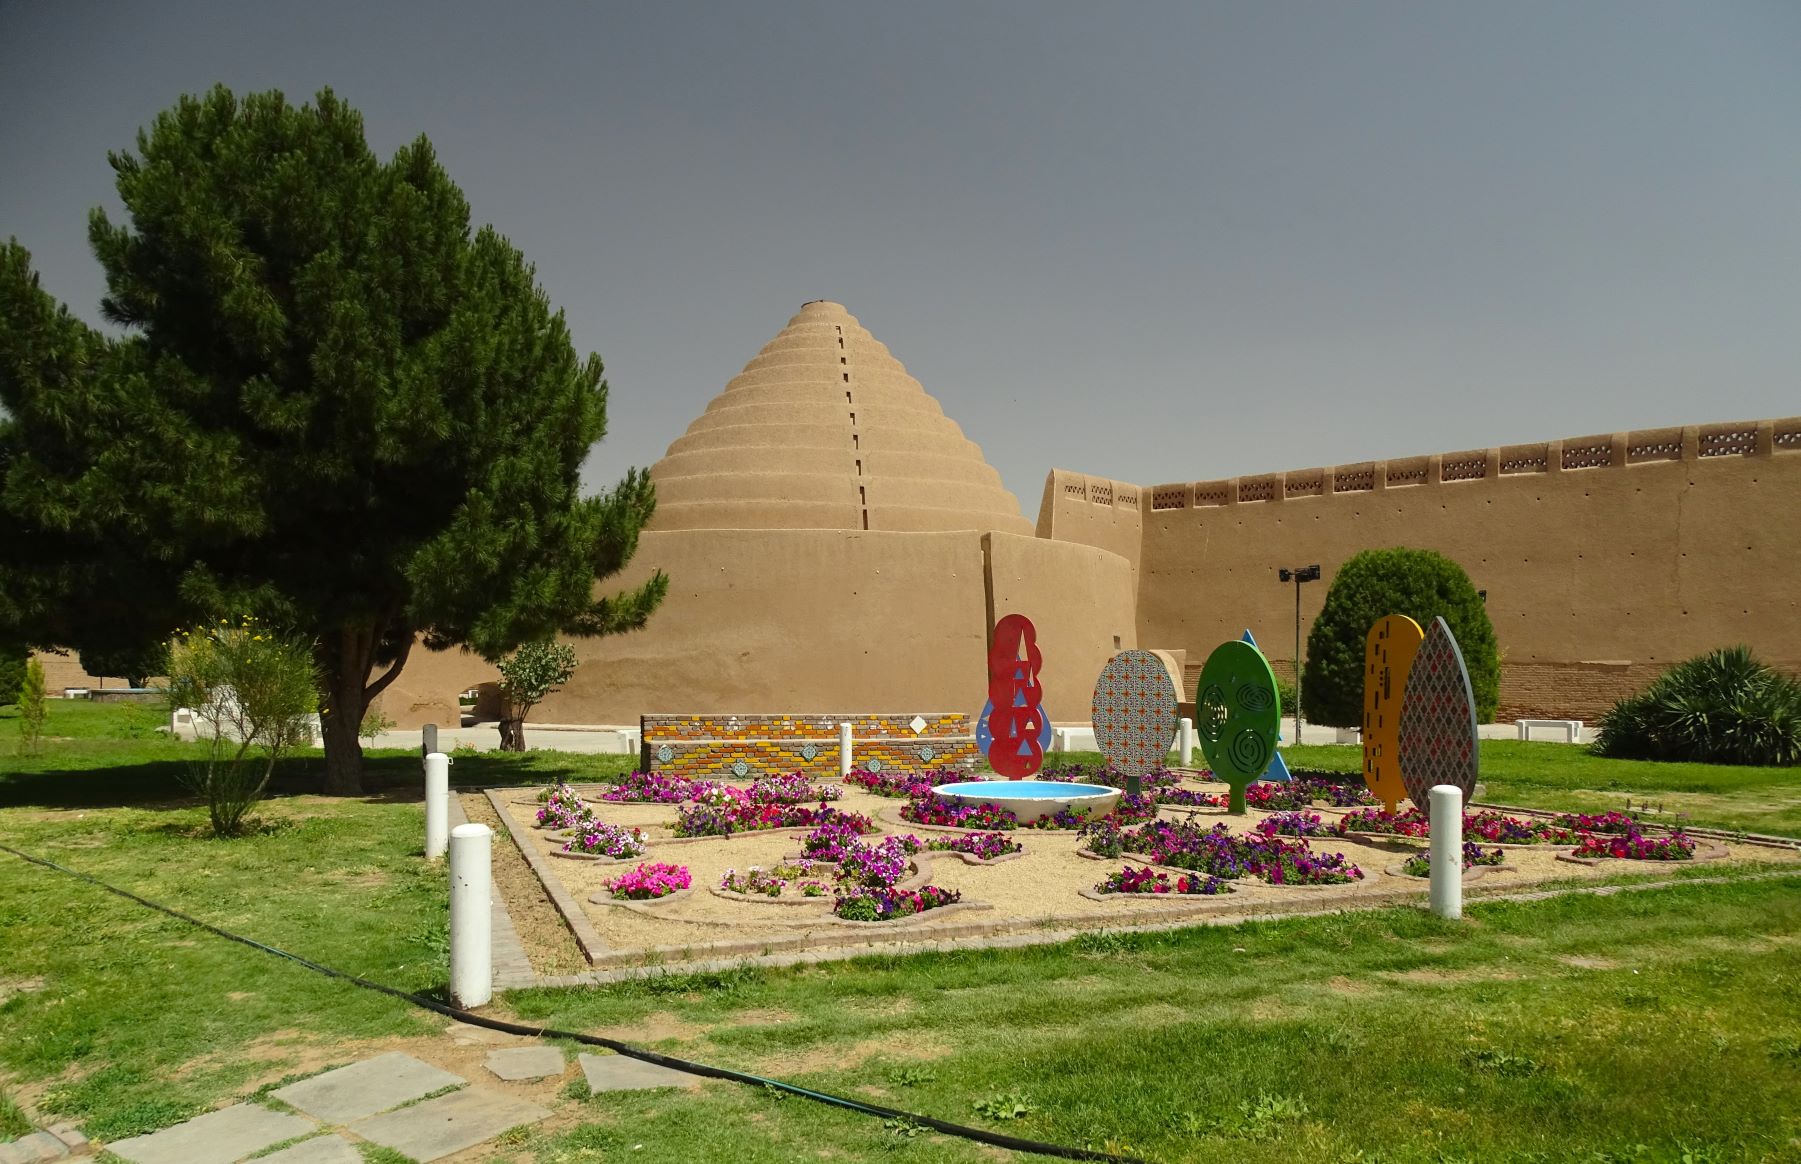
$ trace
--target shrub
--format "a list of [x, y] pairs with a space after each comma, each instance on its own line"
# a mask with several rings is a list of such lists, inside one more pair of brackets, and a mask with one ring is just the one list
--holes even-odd
[[278, 758], [310, 735], [309, 717], [317, 710], [318, 680], [310, 644], [263, 627], [247, 617], [235, 625], [224, 624], [179, 634], [170, 649], [168, 698], [172, 707], [187, 707], [193, 711], [202, 742], [210, 746], [205, 760], [191, 765], [186, 782], [207, 804], [215, 835], [232, 837], [242, 831], [244, 815], [263, 797]]
[[22, 684], [17, 699], [20, 713], [19, 728], [21, 735], [21, 749], [29, 753], [36, 752], [40, 744], [46, 715], [45, 700], [45, 676], [41, 663], [35, 658], [30, 658], [25, 664]]
[[0, 650], [0, 706], [13, 705], [18, 703], [24, 685], [28, 661], [28, 653], [22, 649], [15, 650]]
[[1670, 668], [1644, 691], [1619, 701], [1603, 718], [1592, 750], [1599, 755], [1625, 759], [1691, 761], [1724, 764], [1787, 766], [1801, 764], [1801, 684], [1760, 663], [1745, 646], [1733, 646], [1692, 658]]
[[524, 722], [531, 710], [549, 694], [559, 689], [568, 682], [577, 666], [577, 659], [572, 645], [550, 641], [526, 642], [497, 665], [501, 676], [500, 687], [504, 705], [499, 730], [502, 751], [525, 752]]
[[1341, 727], [1360, 727], [1363, 704], [1365, 643], [1372, 624], [1386, 615], [1403, 613], [1427, 629], [1435, 617], [1443, 616], [1462, 651], [1481, 723], [1493, 721], [1499, 692], [1499, 655], [1493, 628], [1482, 600], [1463, 569], [1454, 561], [1433, 551], [1397, 548], [1363, 551], [1346, 562], [1334, 576], [1323, 607], [1308, 636], [1302, 695], [1306, 719], [1315, 723]]

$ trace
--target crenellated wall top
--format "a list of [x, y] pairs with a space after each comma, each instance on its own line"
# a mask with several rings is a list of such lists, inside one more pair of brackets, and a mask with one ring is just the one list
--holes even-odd
[[1801, 416], [1781, 419], [1722, 423], [1622, 432], [1382, 461], [1374, 461], [1210, 481], [1159, 484], [1140, 490], [1145, 512], [1276, 501], [1423, 486], [1445, 485], [1515, 476], [1609, 469], [1659, 462], [1692, 462], [1801, 452]]

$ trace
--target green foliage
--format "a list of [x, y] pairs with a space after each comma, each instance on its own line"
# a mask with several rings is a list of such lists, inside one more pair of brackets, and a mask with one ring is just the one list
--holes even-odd
[[386, 715], [379, 703], [372, 701], [365, 710], [359, 729], [359, 734], [367, 744], [373, 745], [375, 738], [385, 732], [392, 730], [396, 722]]
[[1623, 759], [1696, 761], [1719, 764], [1784, 766], [1801, 765], [1801, 684], [1756, 660], [1747, 646], [1721, 648], [1674, 665], [1645, 690], [1620, 701], [1603, 716], [1592, 751], [1599, 755]]
[[581, 496], [579, 466], [605, 431], [606, 388], [597, 356], [580, 357], [521, 253], [490, 226], [472, 231], [467, 203], [422, 136], [383, 161], [368, 148], [360, 115], [326, 90], [310, 105], [292, 106], [278, 92], [237, 97], [221, 86], [159, 115], [131, 149], [110, 156], [126, 221], [93, 212], [89, 239], [108, 279], [103, 312], [128, 333], [116, 341], [87, 327], [40, 290], [27, 253], [14, 242], [0, 251], [0, 510], [16, 533], [0, 543], [0, 636], [87, 650], [139, 643], [218, 612], [259, 609], [313, 639], [324, 688], [328, 791], [355, 792], [361, 784], [358, 731], [366, 705], [397, 676], [416, 640], [435, 650], [462, 643], [491, 659], [550, 634], [599, 635], [641, 626], [664, 595], [666, 578], [596, 600], [593, 584], [624, 566], [655, 503], [648, 475], [635, 471], [602, 497]]
[[46, 698], [45, 675], [41, 664], [34, 656], [26, 662], [23, 681], [18, 698], [21, 749], [28, 753], [36, 753], [41, 742], [46, 714], [45, 702]]
[[506, 708], [500, 726], [501, 748], [508, 751], [525, 751], [523, 725], [531, 709], [547, 695], [567, 683], [578, 664], [573, 646], [548, 640], [525, 643], [497, 665], [501, 675], [500, 688]]
[[89, 675], [124, 677], [132, 687], [143, 688], [151, 678], [165, 674], [168, 666], [169, 650], [168, 643], [160, 639], [151, 643], [129, 646], [92, 649], [81, 653], [81, 665]]
[[538, 641], [524, 644], [498, 664], [501, 691], [508, 701], [523, 712], [528, 711], [550, 693], [567, 683], [577, 666], [576, 653], [571, 645], [550, 641]]
[[1469, 676], [1480, 722], [1492, 722], [1497, 707], [1499, 687], [1499, 655], [1494, 630], [1484, 604], [1461, 565], [1435, 551], [1395, 548], [1363, 551], [1346, 562], [1334, 576], [1322, 610], [1309, 632], [1301, 693], [1308, 722], [1339, 727], [1360, 727], [1362, 717], [1365, 645], [1370, 627], [1383, 616], [1397, 614], [1410, 616], [1426, 630], [1435, 617], [1444, 617], [1462, 652]]
[[0, 706], [16, 705], [24, 685], [26, 675], [28, 652], [21, 648], [12, 650], [0, 649]]
[[172, 707], [192, 709], [200, 737], [208, 748], [205, 758], [190, 765], [189, 786], [207, 802], [210, 821], [216, 836], [237, 836], [243, 831], [245, 815], [264, 795], [278, 758], [310, 735], [308, 719], [317, 708], [317, 679], [309, 643], [262, 628], [248, 618], [235, 625], [222, 624], [178, 636], [170, 652], [168, 698]]

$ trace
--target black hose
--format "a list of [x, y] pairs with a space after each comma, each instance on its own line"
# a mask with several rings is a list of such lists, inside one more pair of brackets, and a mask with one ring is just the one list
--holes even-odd
[[352, 975], [293, 953], [226, 930], [73, 869], [0, 843], [0, 850], [33, 864], [65, 874], [226, 939], [294, 962], [317, 973], [396, 998], [466, 1024], [521, 1036], [566, 1039], [611, 1050], [619, 1054], [690, 1074], [764, 1087], [867, 1115], [901, 1121], [950, 1135], [1010, 1150], [1058, 1158], [1114, 1164], [1146, 1164], [1138, 1158], [1101, 1151], [1050, 1144], [997, 1133], [814, 1090], [736, 1070], [698, 1063], [638, 1048], [606, 1037], [525, 1025], [478, 1015], [436, 1000]]

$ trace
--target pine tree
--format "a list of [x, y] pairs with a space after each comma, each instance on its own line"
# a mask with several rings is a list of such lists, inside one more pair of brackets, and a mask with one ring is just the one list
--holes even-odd
[[[596, 600], [593, 586], [625, 565], [655, 504], [649, 477], [635, 470], [602, 498], [579, 496], [579, 465], [605, 430], [606, 389], [598, 356], [580, 357], [521, 254], [490, 226], [471, 231], [467, 203], [421, 136], [384, 163], [366, 145], [361, 117], [327, 90], [300, 108], [273, 92], [238, 98], [221, 86], [160, 115], [131, 150], [109, 155], [128, 223], [92, 212], [89, 238], [108, 278], [103, 314], [127, 332], [116, 341], [87, 328], [42, 293], [18, 244], [0, 251], [0, 400], [13, 416], [0, 424], [0, 509], [23, 530], [19, 546], [0, 549], [0, 637], [21, 636], [36, 645], [138, 644], [196, 616], [255, 612], [312, 640], [321, 677], [328, 792], [359, 793], [363, 710], [399, 675], [416, 640], [435, 650], [464, 644], [491, 659], [550, 634], [600, 635], [640, 626], [662, 598], [667, 579]], [[135, 595], [128, 609], [108, 612], [88, 604], [81, 588], [100, 585]], [[49, 630], [32, 630], [32, 616], [53, 616]]]
[[1438, 615], [1444, 617], [1465, 659], [1480, 722], [1492, 722], [1498, 702], [1500, 661], [1495, 632], [1480, 595], [1459, 563], [1435, 551], [1399, 548], [1360, 551], [1335, 573], [1320, 614], [1309, 632], [1301, 696], [1307, 721], [1348, 728], [1361, 725], [1366, 642], [1371, 626], [1382, 617], [1392, 614], [1408, 615], [1425, 630]]

